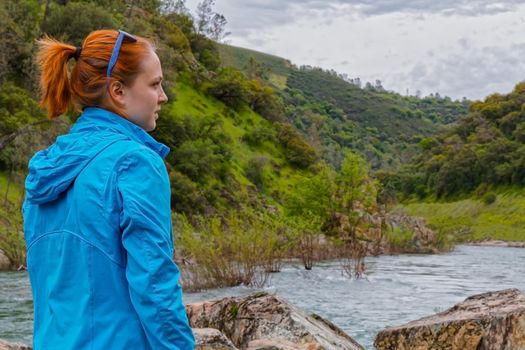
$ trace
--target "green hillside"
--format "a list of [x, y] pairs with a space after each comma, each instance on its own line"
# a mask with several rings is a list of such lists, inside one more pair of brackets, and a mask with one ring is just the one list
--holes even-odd
[[420, 140], [418, 156], [395, 173], [383, 172], [383, 182], [391, 195], [405, 203], [401, 206], [408, 213], [412, 215], [424, 216], [434, 228], [449, 235], [451, 239], [459, 242], [488, 239], [514, 240], [525, 241], [525, 221], [523, 220], [525, 175], [525, 116], [523, 107], [525, 103], [525, 83], [519, 83], [510, 94], [493, 94], [484, 100], [472, 103], [468, 114], [450, 126], [448, 130]]
[[[334, 214], [352, 221], [354, 227], [361, 227], [360, 239], [368, 243], [368, 222], [353, 215], [354, 204], [371, 215], [377, 214], [376, 184], [369, 176], [367, 162], [348, 150], [339, 150], [339, 172], [320, 158], [318, 149], [286, 118], [288, 109], [266, 78], [269, 73], [248, 58], [247, 73], [221, 64], [216, 43], [196, 30], [192, 17], [184, 13], [164, 12], [158, 3], [146, 1], [129, 8], [120, 0], [77, 1], [64, 3], [50, 2], [43, 6], [36, 0], [27, 0], [15, 6], [11, 3], [0, 3], [1, 37], [8, 50], [2, 51], [0, 75], [0, 192], [7, 195], [0, 211], [0, 248], [10, 260], [13, 269], [26, 262], [22, 228], [21, 204], [28, 161], [34, 153], [51, 145], [58, 135], [65, 134], [79, 115], [73, 109], [53, 121], [46, 120], [44, 111], [38, 105], [39, 88], [34, 57], [37, 39], [46, 34], [77, 46], [90, 31], [100, 28], [121, 28], [134, 34], [152, 38], [157, 44], [157, 52], [162, 62], [168, 102], [163, 108], [153, 136], [172, 149], [164, 161], [170, 178], [173, 226], [178, 258], [197, 262], [183, 271], [183, 280], [188, 289], [262, 282], [256, 275], [278, 270], [283, 257], [300, 257], [308, 268], [312, 267], [314, 257], [351, 254], [353, 249], [363, 250], [353, 231], [339, 230], [338, 223], [333, 221]], [[330, 240], [321, 246], [321, 234], [330, 235]], [[266, 62], [278, 62], [278, 58], [266, 55]], [[290, 64], [282, 61], [274, 66]], [[35, 15], [28, 20], [27, 13]], [[337, 248], [344, 243], [345, 249]]]
[[289, 60], [276, 56], [248, 49], [219, 43], [218, 45], [222, 66], [233, 66], [243, 70], [248, 66], [249, 62], [252, 57], [260, 64], [267, 68], [271, 73], [282, 77], [286, 77], [294, 70], [294, 66]]
[[414, 201], [398, 207], [411, 215], [425, 217], [430, 227], [448, 237], [449, 241], [457, 243], [494, 239], [508, 241], [525, 241], [525, 218], [523, 214], [525, 207], [525, 196], [523, 196], [523, 189], [513, 189], [499, 189], [493, 193], [492, 199], [472, 197], [455, 201], [425, 202]]
[[[163, 113], [157, 129], [153, 135], [172, 147], [173, 151], [167, 158], [168, 162], [174, 164], [174, 173], [178, 178], [178, 182], [191, 183], [198, 194], [194, 193], [184, 186], [172, 189], [177, 199], [174, 203], [174, 207], [189, 214], [196, 213], [196, 202], [189, 202], [184, 205], [183, 199], [195, 195], [203, 197], [197, 203], [207, 203], [201, 208], [204, 213], [212, 210], [227, 211], [228, 207], [241, 205], [248, 200], [259, 202], [259, 206], [268, 204], [281, 207], [280, 198], [284, 198], [294, 182], [294, 178], [303, 177], [303, 172], [287, 162], [283, 147], [277, 141], [277, 131], [272, 123], [246, 107], [236, 110], [229, 109], [223, 103], [191, 86], [186, 76], [181, 76], [173, 90], [176, 99]], [[251, 140], [258, 133], [262, 133], [266, 136], [259, 140]]]
[[316, 144], [324, 159], [338, 168], [340, 161], [337, 155], [343, 147], [356, 150], [366, 158], [374, 169], [385, 168], [395, 169], [413, 157], [417, 151], [414, 146], [423, 138], [437, 132], [467, 113], [468, 101], [452, 101], [449, 97], [432, 96], [421, 98], [413, 96], [405, 96], [387, 91], [381, 86], [374, 86], [368, 83], [363, 87], [347, 81], [335, 72], [309, 67], [296, 67], [287, 60], [250, 50], [225, 45], [221, 45], [220, 51], [223, 65], [236, 67], [249, 75], [254, 69], [254, 60], [259, 66], [259, 70], [266, 74], [266, 79], [275, 89], [286, 107], [287, 117], [307, 138], [311, 143]]
[[525, 185], [525, 113], [523, 108], [525, 101], [525, 82], [515, 86], [514, 92], [504, 95], [495, 93], [484, 100], [472, 103], [469, 114], [453, 125], [449, 130], [424, 139], [420, 143], [420, 154], [398, 174], [398, 183], [405, 196], [416, 195], [423, 197], [450, 199], [467, 195], [483, 195], [493, 188], [514, 186], [519, 188]]

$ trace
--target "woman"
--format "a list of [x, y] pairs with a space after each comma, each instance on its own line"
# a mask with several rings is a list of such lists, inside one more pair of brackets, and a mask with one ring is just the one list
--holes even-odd
[[[100, 30], [89, 34], [81, 47], [77, 48], [46, 37], [39, 41], [38, 62], [41, 68], [42, 105], [47, 108], [50, 119], [66, 112], [72, 102], [83, 111], [67, 135], [59, 136], [52, 146], [36, 153], [30, 161], [23, 209], [25, 238], [28, 252], [27, 263], [34, 301], [34, 349], [94, 349], [176, 349], [185, 350], [194, 349], [194, 340], [183, 305], [178, 269], [172, 259], [173, 253], [169, 180], [163, 160], [170, 148], [158, 142], [147, 133], [155, 128], [161, 105], [168, 101], [162, 87], [162, 69], [153, 44], [143, 38], [133, 36], [122, 31]], [[77, 60], [69, 78], [67, 66], [71, 58]]]

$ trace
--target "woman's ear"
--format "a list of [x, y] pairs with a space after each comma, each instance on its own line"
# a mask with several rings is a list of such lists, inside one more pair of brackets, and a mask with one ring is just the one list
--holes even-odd
[[113, 81], [109, 86], [108, 90], [111, 97], [117, 104], [118, 105], [125, 105], [125, 88], [121, 81]]

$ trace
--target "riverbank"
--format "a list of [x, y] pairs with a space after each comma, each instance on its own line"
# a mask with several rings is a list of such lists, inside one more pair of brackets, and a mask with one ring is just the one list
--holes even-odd
[[[277, 295], [259, 291], [243, 297], [228, 297], [216, 300], [209, 300], [186, 305], [186, 312], [196, 340], [196, 350], [220, 349], [225, 350], [306, 350], [313, 349], [336, 350], [364, 350], [364, 347], [332, 322], [316, 314], [307, 314]], [[374, 345], [378, 350], [419, 349], [483, 350], [518, 349], [525, 345], [525, 295], [517, 289], [498, 290], [470, 296], [447, 310], [399, 325], [382, 329], [375, 338]], [[8, 343], [0, 338], [0, 350], [32, 350], [22, 343]]]
[[465, 245], [477, 246], [498, 247], [506, 247], [521, 248], [525, 248], [525, 242], [523, 241], [509, 241], [495, 240], [490, 239], [486, 240], [470, 242], [465, 243]]
[[514, 242], [525, 241], [525, 218], [523, 214], [525, 206], [525, 197], [522, 191], [510, 189], [497, 191], [494, 202], [487, 204], [480, 198], [472, 197], [449, 202], [420, 202], [416, 201], [397, 206], [396, 208], [412, 216], [424, 217], [429, 227], [435, 231], [440, 239], [449, 241], [453, 244], [460, 244], [468, 242], [475, 242], [489, 240]]

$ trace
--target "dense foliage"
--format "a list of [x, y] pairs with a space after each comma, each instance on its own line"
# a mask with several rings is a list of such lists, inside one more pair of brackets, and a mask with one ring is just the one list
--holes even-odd
[[349, 148], [363, 155], [374, 169], [384, 168], [395, 169], [415, 155], [418, 151], [416, 146], [419, 141], [458, 119], [467, 112], [468, 101], [453, 101], [448, 97], [442, 97], [436, 93], [426, 97], [412, 96], [404, 96], [384, 89], [378, 80], [374, 85], [367, 83], [362, 86], [359, 78], [351, 79], [332, 70], [328, 71], [311, 66], [296, 67], [286, 60], [254, 51], [222, 45], [219, 50], [225, 66], [234, 66], [244, 71], [249, 76], [256, 72], [273, 86], [285, 106], [285, 114], [290, 123], [303, 133], [307, 139], [319, 152], [321, 157], [338, 169], [340, 165], [342, 150]]
[[491, 188], [512, 186], [521, 187], [525, 186], [525, 83], [519, 83], [511, 93], [505, 95], [493, 94], [484, 100], [472, 103], [469, 114], [456, 123], [446, 132], [422, 139], [419, 144], [420, 154], [414, 161], [392, 177], [397, 179], [398, 187], [404, 196], [415, 195], [422, 197], [433, 195], [439, 198], [470, 194], [483, 195]]

